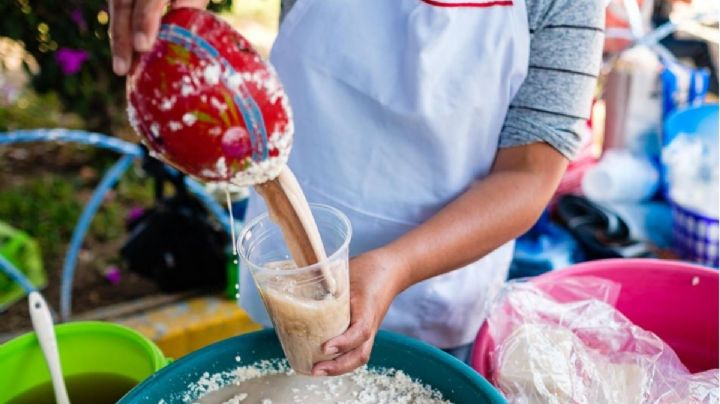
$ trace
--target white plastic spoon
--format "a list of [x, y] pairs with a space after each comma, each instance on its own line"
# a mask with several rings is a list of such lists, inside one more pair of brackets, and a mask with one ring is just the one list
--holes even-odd
[[50, 372], [56, 403], [61, 404], [70, 404], [69, 398], [63, 378], [52, 317], [45, 301], [41, 294], [37, 292], [31, 292], [29, 296], [29, 306], [31, 318], [34, 330], [44, 355], [46, 363]]

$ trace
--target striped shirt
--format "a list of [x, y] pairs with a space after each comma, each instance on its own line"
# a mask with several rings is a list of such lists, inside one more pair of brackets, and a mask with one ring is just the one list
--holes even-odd
[[[552, 146], [569, 159], [573, 158], [582, 144], [583, 127], [589, 117], [593, 93], [600, 68], [604, 36], [604, 23], [606, 0], [526, 0], [530, 37], [530, 46], [528, 75], [511, 103], [499, 140], [499, 147], [504, 148], [544, 142]], [[285, 14], [296, 0], [282, 0], [281, 17]]]
[[605, 0], [526, 0], [531, 38], [528, 75], [511, 103], [499, 141], [500, 148], [518, 146], [545, 141], [571, 160], [582, 144], [583, 127], [590, 114], [592, 99], [601, 62], [604, 34]]

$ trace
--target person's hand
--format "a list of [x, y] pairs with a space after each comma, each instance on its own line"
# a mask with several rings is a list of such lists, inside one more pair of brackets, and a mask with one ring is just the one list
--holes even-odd
[[393, 299], [399, 291], [397, 278], [399, 273], [390, 259], [377, 251], [372, 251], [354, 258], [350, 263], [350, 302], [351, 316], [350, 327], [341, 335], [331, 339], [323, 344], [323, 352], [329, 355], [340, 353], [335, 359], [316, 363], [313, 368], [313, 375], [317, 376], [332, 375], [338, 375], [349, 372], [367, 363], [369, 359], [376, 333]]
[[[110, 34], [113, 57], [113, 71], [119, 75], [126, 75], [134, 61], [136, 54], [149, 51], [158, 33], [160, 22], [164, 9], [168, 2], [167, 0], [110, 0]], [[209, 0], [172, 0], [170, 8], [189, 7], [205, 9]]]

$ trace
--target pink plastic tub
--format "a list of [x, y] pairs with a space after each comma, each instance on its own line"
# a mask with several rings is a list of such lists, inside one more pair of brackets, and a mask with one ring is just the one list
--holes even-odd
[[[572, 276], [597, 276], [617, 282], [622, 286], [616, 307], [635, 324], [656, 334], [671, 346], [691, 372], [695, 372], [718, 368], [719, 311], [718, 306], [719, 271], [680, 262], [646, 259], [610, 259], [590, 262], [547, 273], [532, 280], [544, 282]], [[489, 352], [495, 348], [484, 323], [478, 334], [472, 351], [471, 365], [481, 374], [491, 381]]]

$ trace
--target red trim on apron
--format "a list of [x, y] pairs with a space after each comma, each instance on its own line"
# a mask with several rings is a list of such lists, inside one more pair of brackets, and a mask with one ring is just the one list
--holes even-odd
[[512, 6], [514, 1], [510, 0], [502, 0], [482, 2], [465, 2], [455, 3], [436, 0], [420, 0], [432, 6], [445, 7], [477, 7], [482, 8], [486, 7], [503, 6]]

